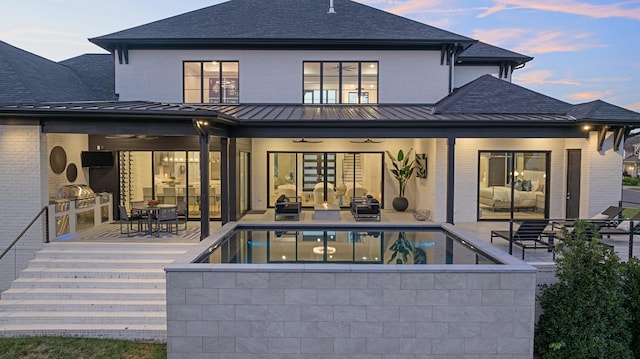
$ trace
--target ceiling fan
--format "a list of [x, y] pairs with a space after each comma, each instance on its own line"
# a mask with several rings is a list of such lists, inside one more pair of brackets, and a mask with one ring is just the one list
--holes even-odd
[[307, 140], [303, 138], [299, 139], [301, 140], [292, 140], [292, 142], [297, 143], [321, 143], [324, 142], [320, 140], [316, 141], [312, 140]]
[[376, 141], [369, 138], [366, 139], [362, 141], [356, 141], [352, 140], [349, 142], [356, 143], [380, 143], [384, 141]]
[[159, 138], [156, 136], [141, 135], [121, 134], [123, 135], [117, 134], [119, 135], [106, 135], [105, 138], [112, 139], [140, 139], [153, 140]]

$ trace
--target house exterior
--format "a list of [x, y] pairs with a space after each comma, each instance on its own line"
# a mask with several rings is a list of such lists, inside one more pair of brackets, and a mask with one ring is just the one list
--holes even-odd
[[[39, 137], [34, 155], [40, 158], [38, 172], [44, 175], [46, 151], [77, 136], [79, 147], [71, 151], [77, 158], [79, 150], [116, 150], [120, 166], [136, 163], [127, 178], [117, 167], [106, 169], [83, 168], [79, 176], [95, 189], [109, 191], [120, 203], [155, 198], [172, 202], [181, 193], [189, 202], [193, 218], [235, 220], [248, 210], [270, 209], [279, 194], [301, 196], [306, 207], [326, 202], [347, 206], [350, 196], [371, 194], [389, 208], [399, 189], [388, 171], [387, 151], [410, 150], [426, 159], [426, 177], [413, 179], [407, 189], [410, 209], [430, 209], [436, 222], [461, 222], [526, 217], [587, 217], [620, 200], [621, 184], [611, 173], [622, 173], [622, 140], [640, 118], [637, 113], [601, 101], [572, 105], [511, 83], [511, 75], [533, 58], [349, 1], [337, 0], [331, 12], [324, 2], [306, 0], [293, 3], [235, 0], [89, 40], [113, 55], [88, 55], [56, 64], [6, 46], [4, 51], [30, 60], [3, 66], [14, 72], [33, 73], [35, 69], [56, 68], [50, 83], [68, 83], [64, 90], [48, 94], [44, 76], [33, 74], [30, 86], [40, 89], [43, 96], [16, 96], [12, 81], [20, 85], [17, 77], [4, 77], [1, 103], [13, 104], [0, 108], [5, 132], [16, 120]], [[36, 184], [43, 205], [66, 180], [47, 171], [47, 180]], [[210, 161], [209, 170], [201, 171], [197, 162]], [[517, 187], [513, 197], [509, 194], [511, 182]], [[204, 128], [193, 125], [201, 120], [208, 122]], [[116, 103], [91, 102], [118, 99]], [[210, 148], [206, 158], [200, 148]], [[67, 102], [52, 106], [46, 102]]]
[[[389, 211], [399, 191], [386, 153], [409, 152], [424, 164], [420, 176], [411, 180], [406, 191], [410, 209], [430, 209], [433, 221], [450, 223], [531, 218], [589, 217], [620, 200], [623, 165], [623, 140], [640, 122], [640, 114], [599, 100], [582, 104], [569, 104], [512, 83], [512, 74], [533, 58], [346, 0], [323, 1], [309, 0], [235, 0], [89, 40], [112, 55], [86, 55], [56, 64], [0, 42], [0, 162], [4, 164], [0, 179], [11, 185], [3, 190], [5, 204], [0, 213], [6, 224], [0, 230], [0, 244], [5, 248], [40, 210], [54, 200], [61, 185], [87, 182], [94, 190], [111, 192], [119, 205], [154, 198], [166, 203], [187, 202], [191, 218], [200, 219], [203, 238], [209, 236], [209, 220], [235, 221], [251, 210], [270, 210], [279, 195], [300, 197], [304, 208], [326, 203], [348, 208], [351, 196], [373, 195]], [[76, 179], [52, 169], [51, 154], [56, 146], [65, 149], [67, 162], [80, 168]], [[110, 151], [117, 157], [112, 166], [82, 166], [81, 153], [90, 151]], [[527, 272], [527, 297], [533, 302], [534, 274]], [[531, 357], [514, 349], [507, 357]], [[520, 283], [517, 276], [506, 280], [517, 287]], [[495, 286], [489, 279], [480, 285]], [[27, 252], [17, 262], [29, 259]]]

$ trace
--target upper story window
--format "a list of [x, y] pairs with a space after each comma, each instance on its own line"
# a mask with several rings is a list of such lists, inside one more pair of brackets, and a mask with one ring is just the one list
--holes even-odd
[[378, 104], [378, 62], [304, 62], [304, 79], [303, 104]]
[[238, 61], [185, 61], [183, 65], [184, 87], [184, 103], [217, 103], [234, 104], [239, 103], [239, 65]]

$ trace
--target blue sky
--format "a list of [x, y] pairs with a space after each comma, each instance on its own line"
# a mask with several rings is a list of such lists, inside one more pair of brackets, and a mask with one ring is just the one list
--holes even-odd
[[[599, 99], [640, 112], [640, 49], [637, 38], [640, 33], [640, 0], [613, 1], [591, 0], [359, 0], [359, 2], [418, 21], [530, 56], [535, 59], [514, 74], [514, 82], [536, 91], [572, 103], [579, 103]], [[87, 38], [103, 35], [223, 2], [217, 0], [3, 0], [1, 4], [0, 40], [49, 59], [59, 61], [85, 53], [99, 53], [105, 51], [87, 41]]]

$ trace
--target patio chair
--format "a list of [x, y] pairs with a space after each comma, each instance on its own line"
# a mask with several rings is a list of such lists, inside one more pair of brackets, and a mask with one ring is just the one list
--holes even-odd
[[302, 200], [301, 197], [288, 197], [283, 194], [276, 199], [274, 211], [274, 220], [278, 220], [284, 218], [292, 218], [292, 220], [299, 220], [300, 216]]
[[[128, 214], [124, 206], [119, 204], [120, 224], [120, 234], [127, 234], [127, 237], [129, 237], [131, 233], [137, 233], [142, 231], [142, 227], [146, 221], [141, 215], [137, 214]], [[133, 223], [137, 224], [137, 230], [133, 232]], [[123, 229], [123, 224], [126, 229], [126, 233]]]
[[188, 209], [186, 201], [178, 201], [176, 209], [178, 220], [178, 222], [183, 221], [185, 230], [187, 229], [188, 215]]
[[379, 201], [370, 195], [364, 197], [351, 197], [351, 211], [356, 221], [364, 219], [370, 219], [380, 221], [381, 217], [380, 208], [381, 207]]
[[523, 220], [517, 229], [513, 231], [513, 238], [510, 237], [510, 231], [506, 230], [501, 230], [491, 231], [491, 241], [492, 243], [494, 238], [501, 238], [510, 241], [512, 238], [512, 243], [521, 247], [522, 249], [522, 258], [524, 261], [525, 255], [525, 248], [531, 248], [535, 249], [540, 248], [545, 248], [550, 252], [553, 248], [553, 244], [554, 232], [545, 232], [546, 227], [550, 224], [548, 220]]
[[166, 231], [173, 234], [173, 228], [175, 224], [175, 234], [178, 235], [178, 216], [176, 208], [160, 208], [157, 215], [156, 222], [156, 228], [155, 232], [158, 237], [160, 236], [160, 230], [161, 232], [164, 225]]

